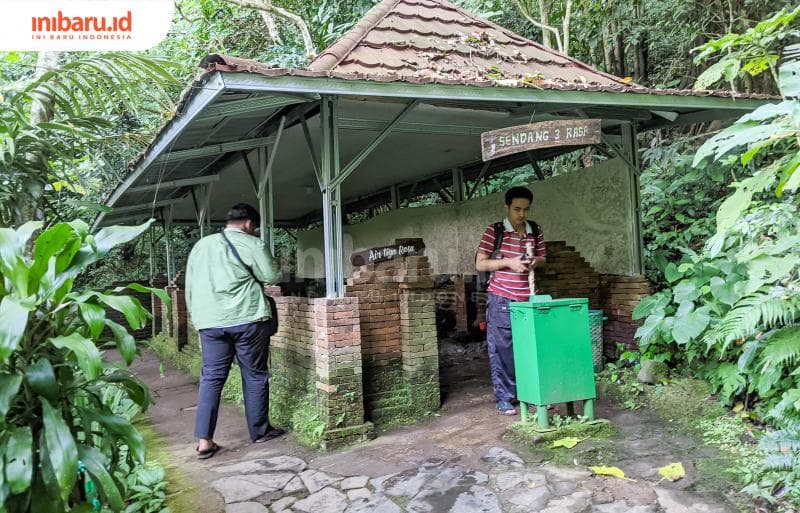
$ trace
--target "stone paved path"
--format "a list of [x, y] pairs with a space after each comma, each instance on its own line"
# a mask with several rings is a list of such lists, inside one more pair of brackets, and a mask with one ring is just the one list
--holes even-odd
[[[645, 423], [646, 413], [608, 410], [599, 402], [598, 413], [618, 426], [624, 447], [615, 463], [636, 481], [596, 476], [580, 465], [560, 466], [544, 462], [526, 449], [505, 443], [503, 435], [512, 418], [495, 415], [482, 361], [442, 370], [451, 385], [443, 386], [445, 410], [440, 417], [380, 435], [376, 440], [351, 449], [320, 454], [301, 446], [288, 437], [256, 445], [248, 443], [243, 417], [237, 406], [223, 405], [216, 438], [226, 448], [209, 461], [196, 461], [192, 433], [197, 388], [190, 377], [169, 367], [161, 376], [156, 358], [149, 354], [134, 369], [152, 388], [159, 402], [149, 413], [155, 428], [164, 435], [173, 460], [196, 486], [198, 513], [500, 513], [546, 512], [551, 513], [734, 513], [722, 497], [699, 488], [691, 456], [704, 457], [706, 449], [675, 433], [652, 431], [657, 423]], [[681, 460], [688, 471], [685, 480], [658, 483], [657, 466]], [[588, 440], [584, 452], [594, 449]]]

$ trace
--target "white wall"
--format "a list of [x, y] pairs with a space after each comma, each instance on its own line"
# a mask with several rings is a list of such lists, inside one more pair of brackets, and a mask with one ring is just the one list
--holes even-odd
[[[633, 274], [635, 258], [632, 229], [629, 171], [621, 160], [615, 159], [529, 185], [534, 195], [531, 218], [539, 223], [547, 241], [563, 240], [573, 245], [600, 273]], [[474, 274], [474, 255], [481, 235], [488, 225], [504, 218], [504, 193], [497, 193], [469, 201], [392, 211], [359, 224], [343, 227], [345, 256], [349, 260], [350, 253], [372, 247], [392, 244], [395, 238], [419, 237], [423, 239], [434, 272], [438, 274]], [[297, 276], [319, 278], [324, 276], [322, 228], [298, 233]], [[353, 272], [348, 260], [345, 272]]]

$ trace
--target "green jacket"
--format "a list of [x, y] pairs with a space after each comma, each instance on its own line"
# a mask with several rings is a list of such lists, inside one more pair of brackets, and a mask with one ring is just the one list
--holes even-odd
[[[221, 234], [217, 233], [203, 238], [195, 244], [190, 253], [187, 264], [185, 281], [186, 302], [189, 314], [196, 329], [228, 327], [268, 319], [273, 315], [258, 284], [236, 258]], [[226, 228], [225, 233], [238, 252], [243, 262], [251, 267], [256, 277], [267, 285], [275, 284], [279, 278], [279, 271], [267, 245], [258, 238], [234, 228]]]

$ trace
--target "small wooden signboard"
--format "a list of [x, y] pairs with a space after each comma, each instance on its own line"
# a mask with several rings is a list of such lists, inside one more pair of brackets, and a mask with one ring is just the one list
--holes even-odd
[[354, 266], [361, 266], [371, 263], [375, 263], [408, 256], [420, 256], [424, 253], [425, 245], [420, 237], [415, 239], [397, 239], [395, 244], [387, 246], [377, 247], [358, 252], [353, 253], [350, 258], [350, 263]]
[[573, 145], [582, 146], [596, 144], [601, 141], [601, 119], [578, 119], [571, 120], [548, 121], [499, 129], [481, 134], [482, 152], [483, 161], [487, 161], [512, 154], [542, 148]]

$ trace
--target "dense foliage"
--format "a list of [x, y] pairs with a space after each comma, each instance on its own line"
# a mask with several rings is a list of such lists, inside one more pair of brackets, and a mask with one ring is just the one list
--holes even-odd
[[[645, 320], [638, 332], [643, 353], [648, 357], [690, 367], [699, 376], [710, 380], [726, 404], [740, 403], [739, 409], [753, 409], [752, 418], [771, 426], [759, 444], [766, 456], [760, 473], [753, 475], [747, 491], [770, 501], [778, 497], [800, 500], [800, 476], [795, 469], [800, 456], [800, 380], [797, 366], [800, 361], [800, 223], [797, 190], [800, 186], [800, 61], [790, 48], [776, 75], [784, 101], [760, 107], [707, 140], [693, 157], [694, 173], [707, 172], [719, 165], [726, 166], [740, 178], [732, 184], [734, 191], [718, 205], [713, 233], [700, 248], [681, 247], [682, 257], [666, 264], [662, 270], [668, 287], [642, 301], [633, 316]], [[764, 41], [766, 32], [770, 40], [782, 40], [798, 34], [795, 21], [800, 8], [790, 13], [781, 12], [742, 35], [729, 35], [706, 46], [705, 52], [728, 50], [733, 40], [741, 48], [751, 48]], [[743, 51], [740, 56], [746, 64], [753, 62], [753, 52]], [[758, 73], [769, 68], [765, 63]], [[731, 58], [729, 52], [721, 62]]]
[[[113, 474], [124, 468], [132, 469], [144, 463], [145, 447], [141, 436], [118, 407], [123, 398], [138, 409], [146, 409], [152, 402], [147, 386], [126, 369], [136, 356], [136, 343], [125, 327], [106, 317], [106, 308], [121, 312], [132, 329], [143, 327], [149, 314], [135, 298], [120, 294], [122, 289], [101, 292], [72, 290], [76, 277], [113, 247], [128, 242], [143, 232], [148, 226], [105, 228], [93, 236], [83, 221], [56, 224], [38, 235], [30, 253], [25, 249], [41, 222], [27, 222], [17, 229], [0, 228], [0, 424], [0, 470], [5, 474], [0, 483], [0, 510], [12, 512], [59, 512], [88, 505], [90, 490], [95, 487], [102, 502], [117, 512], [125, 508], [125, 490]], [[100, 352], [115, 348], [123, 362], [112, 362]], [[133, 290], [150, 291], [138, 285], [130, 285]], [[164, 291], [154, 291], [167, 300]]]

